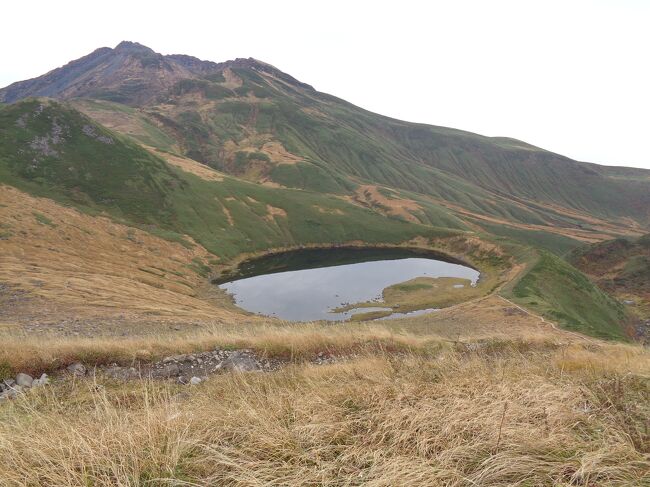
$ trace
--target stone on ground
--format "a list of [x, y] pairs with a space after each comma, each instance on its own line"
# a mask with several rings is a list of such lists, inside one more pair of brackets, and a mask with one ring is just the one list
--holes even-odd
[[29, 375], [24, 373], [19, 373], [16, 377], [16, 384], [22, 387], [31, 387], [33, 382], [33, 378]]

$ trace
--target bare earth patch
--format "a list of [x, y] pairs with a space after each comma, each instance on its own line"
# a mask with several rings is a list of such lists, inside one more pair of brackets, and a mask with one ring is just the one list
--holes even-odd
[[179, 168], [184, 171], [195, 175], [205, 180], [212, 181], [223, 181], [224, 175], [216, 170], [198, 162], [192, 159], [172, 154], [158, 150], [152, 147], [144, 146], [146, 149], [165, 160], [169, 164]]
[[388, 215], [398, 216], [408, 221], [420, 224], [420, 220], [412, 213], [421, 211], [421, 208], [415, 201], [398, 197], [390, 198], [381, 193], [378, 186], [370, 185], [361, 185], [355, 190], [355, 195], [351, 197], [351, 201], [379, 212]]
[[285, 210], [281, 208], [271, 206], [271, 205], [267, 204], [266, 207], [267, 212], [267, 216], [265, 218], [269, 221], [274, 222], [276, 217], [280, 217], [285, 218], [287, 217], [287, 214]]
[[222, 73], [224, 77], [225, 81], [221, 85], [227, 88], [231, 89], [235, 89], [241, 87], [243, 83], [242, 79], [236, 74], [232, 70], [231, 68], [225, 68]]

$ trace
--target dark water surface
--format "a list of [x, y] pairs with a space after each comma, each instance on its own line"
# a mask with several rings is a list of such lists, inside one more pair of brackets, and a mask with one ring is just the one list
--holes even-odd
[[344, 304], [380, 299], [382, 292], [386, 287], [418, 277], [454, 277], [468, 279], [474, 285], [479, 277], [479, 272], [467, 266], [443, 260], [438, 255], [418, 250], [400, 249], [368, 249], [337, 248], [333, 249], [307, 249], [275, 254], [247, 261], [241, 264], [235, 273], [215, 281], [220, 287], [233, 296], [237, 305], [248, 311], [292, 321], [345, 320], [357, 313], [385, 309], [379, 301], [376, 308], [366, 308], [337, 313], [330, 311]]

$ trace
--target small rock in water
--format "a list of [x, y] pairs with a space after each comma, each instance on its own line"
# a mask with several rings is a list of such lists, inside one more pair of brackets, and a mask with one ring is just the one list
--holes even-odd
[[33, 378], [29, 375], [24, 373], [19, 373], [16, 377], [16, 383], [18, 386], [25, 387], [31, 387], [33, 382]]
[[76, 363], [71, 364], [67, 367], [67, 371], [72, 374], [76, 376], [82, 376], [86, 375], [87, 370], [85, 366], [81, 363], [80, 362], [76, 362]]
[[201, 383], [202, 381], [202, 379], [198, 377], [195, 376], [190, 379], [190, 384], [193, 385], [197, 385]]

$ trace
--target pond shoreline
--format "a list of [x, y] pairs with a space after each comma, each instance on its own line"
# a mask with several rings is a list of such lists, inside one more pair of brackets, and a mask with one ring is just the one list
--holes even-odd
[[[239, 272], [243, 267], [263, 260], [306, 251], [327, 251], [331, 250], [350, 251], [373, 251], [382, 252], [386, 251], [405, 252], [411, 252], [418, 256], [464, 266], [477, 271], [483, 276], [483, 272], [476, 265], [458, 256], [430, 247], [412, 245], [378, 244], [362, 244], [346, 243], [348, 244], [314, 245], [303, 245], [269, 250], [258, 252], [241, 254], [229, 263], [218, 266], [218, 271], [210, 276], [210, 282], [217, 285], [234, 280], [253, 276]], [[275, 272], [283, 272], [282, 269]]]
[[[311, 248], [270, 254], [243, 262], [232, 272], [212, 281], [231, 296], [236, 306], [250, 313], [293, 321], [343, 321], [355, 319], [356, 315], [384, 316], [399, 312], [408, 312], [456, 303], [469, 296], [453, 285], [463, 283], [462, 288], [473, 288], [481, 275], [477, 269], [461, 264], [459, 260], [428, 249], [400, 247], [366, 248], [342, 246], [334, 248]], [[396, 301], [394, 292], [383, 304], [384, 292], [400, 283]], [[425, 280], [415, 284], [405, 285], [415, 279]], [[472, 291], [472, 297], [482, 291]]]

